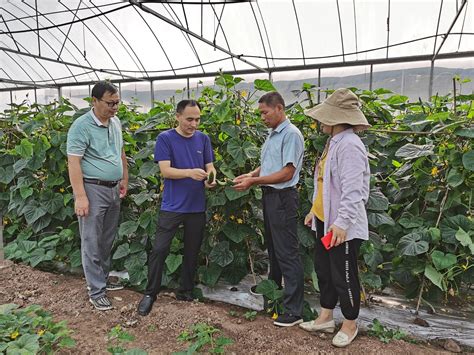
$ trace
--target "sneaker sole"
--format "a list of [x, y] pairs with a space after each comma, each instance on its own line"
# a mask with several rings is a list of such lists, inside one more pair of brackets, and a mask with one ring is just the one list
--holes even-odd
[[110, 310], [114, 307], [112, 306], [99, 306], [99, 307], [95, 305], [91, 299], [89, 299], [89, 301], [95, 308], [96, 309], [101, 311]]
[[300, 319], [292, 323], [282, 323], [275, 321], [273, 323], [274, 325], [282, 327], [289, 327], [297, 325], [303, 322], [303, 319]]
[[111, 291], [115, 291], [124, 289], [124, 287], [122, 286], [119, 286], [115, 287], [106, 287], [106, 290]]

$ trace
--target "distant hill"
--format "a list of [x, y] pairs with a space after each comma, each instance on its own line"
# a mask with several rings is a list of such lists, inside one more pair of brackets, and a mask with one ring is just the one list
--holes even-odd
[[[396, 93], [408, 96], [411, 101], [417, 101], [420, 96], [425, 101], [428, 97], [428, 91], [430, 67], [418, 68], [377, 72], [373, 72], [373, 89], [380, 88], [388, 89]], [[438, 93], [442, 95], [452, 92], [453, 88], [452, 78], [456, 75], [474, 80], [474, 68], [467, 69], [435, 67], [433, 86], [433, 94]], [[369, 89], [370, 73], [339, 77], [321, 77], [321, 89], [335, 89], [343, 87], [355, 87], [363, 89]], [[274, 85], [283, 96], [286, 102], [290, 103], [296, 100], [292, 90], [300, 90], [304, 82], [317, 85], [317, 78], [310, 77], [305, 79], [278, 81], [274, 81]], [[143, 111], [149, 110], [151, 105], [151, 96], [149, 91], [122, 90], [121, 95], [123, 101], [129, 103], [134, 97], [141, 106]], [[176, 89], [155, 90], [154, 97], [155, 101], [165, 101], [174, 95], [177, 101], [188, 97], [188, 92], [176, 93]], [[82, 99], [87, 95], [87, 91], [72, 95], [71, 99], [76, 105], [83, 107], [88, 104]], [[474, 82], [462, 84], [461, 93], [474, 93]], [[237, 85], [240, 90], [253, 91], [253, 83], [242, 82]], [[199, 97], [200, 90], [191, 87], [190, 97]], [[46, 99], [55, 97], [58, 92], [52, 89], [50, 95], [46, 94]], [[321, 100], [325, 98], [325, 93], [321, 93]], [[67, 90], [63, 90], [64, 95], [68, 95]]]

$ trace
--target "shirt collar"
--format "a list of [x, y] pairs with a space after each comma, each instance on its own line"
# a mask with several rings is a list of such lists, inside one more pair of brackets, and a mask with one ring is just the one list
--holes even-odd
[[289, 125], [290, 123], [289, 119], [285, 118], [285, 120], [280, 123], [276, 128], [271, 130], [271, 134], [272, 133], [274, 132], [279, 133]]
[[349, 134], [354, 133], [354, 131], [352, 127], [341, 132], [332, 137], [331, 142], [337, 143], [338, 142], [346, 135]]
[[97, 117], [94, 113], [92, 108], [90, 111], [90, 113], [91, 115], [96, 124], [99, 126], [108, 127], [102, 123]]

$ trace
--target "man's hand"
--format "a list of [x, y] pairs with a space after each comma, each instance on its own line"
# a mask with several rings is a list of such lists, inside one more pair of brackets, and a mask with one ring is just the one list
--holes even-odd
[[253, 176], [252, 178], [250, 174], [244, 174], [248, 176], [245, 176], [241, 175], [233, 180], [234, 184], [233, 188], [237, 191], [244, 191], [250, 188], [253, 184]]
[[236, 184], [243, 180], [243, 179], [247, 178], [252, 177], [252, 174], [250, 173], [245, 173], [247, 174], [243, 174], [233, 179], [233, 183]]
[[201, 180], [207, 179], [208, 175], [203, 169], [197, 168], [193, 168], [195, 169], [189, 169], [189, 173], [188, 177], [198, 181], [203, 181]]
[[[207, 178], [205, 182], [205, 187], [208, 188], [212, 188], [216, 186], [217, 185], [216, 178], [216, 171], [214, 170], [210, 170]], [[209, 180], [212, 179], [211, 181]]]
[[308, 227], [311, 227], [312, 226], [312, 222], [314, 217], [314, 214], [310, 211], [305, 217], [304, 221], [304, 225]]
[[340, 228], [333, 224], [329, 227], [328, 232], [331, 231], [333, 232], [333, 235], [330, 246], [333, 247], [333, 246], [337, 246], [345, 242], [347, 234], [345, 230], [341, 228]]
[[127, 193], [128, 189], [128, 182], [123, 180], [121, 180], [119, 184], [119, 196], [121, 199], [125, 197]]
[[84, 197], [79, 197], [75, 199], [75, 212], [78, 217], [86, 217], [89, 213], [89, 202], [87, 196], [82, 196]]

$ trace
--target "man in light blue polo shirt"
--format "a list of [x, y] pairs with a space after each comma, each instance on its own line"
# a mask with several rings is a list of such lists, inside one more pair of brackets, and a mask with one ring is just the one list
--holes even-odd
[[274, 280], [281, 288], [283, 276], [285, 286], [283, 303], [285, 312], [275, 320], [274, 325], [286, 327], [302, 323], [303, 297], [303, 285], [304, 279], [303, 268], [299, 252], [299, 245], [297, 233], [297, 221], [298, 193], [295, 187], [299, 180], [299, 175], [301, 170], [304, 150], [304, 141], [301, 132], [286, 118], [284, 100], [278, 92], [271, 92], [262, 96], [259, 101], [259, 111], [264, 122], [270, 129], [269, 134], [262, 148], [261, 157], [261, 166], [249, 173], [241, 175], [234, 179], [234, 188], [238, 191], [243, 191], [254, 185], [261, 185], [263, 193], [263, 206], [265, 230], [265, 240], [267, 244], [270, 262], [270, 268], [269, 279]]
[[123, 286], [107, 282], [110, 265], [110, 257], [112, 246], [118, 227], [120, 208], [120, 200], [127, 194], [128, 176], [127, 160], [123, 148], [123, 141], [120, 120], [115, 116], [120, 102], [117, 88], [109, 82], [99, 82], [92, 88], [92, 109], [74, 121], [68, 133], [67, 146], [69, 176], [75, 199], [75, 212], [78, 217], [81, 240], [81, 254], [83, 267], [89, 293], [89, 300], [97, 310], [107, 310], [112, 308], [112, 304], [106, 295], [106, 290], [117, 290]]

